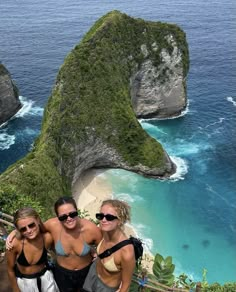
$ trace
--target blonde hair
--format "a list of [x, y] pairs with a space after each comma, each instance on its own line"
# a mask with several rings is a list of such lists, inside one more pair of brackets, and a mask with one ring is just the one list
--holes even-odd
[[126, 202], [115, 199], [108, 199], [103, 201], [101, 207], [103, 207], [105, 205], [109, 205], [115, 208], [118, 217], [122, 224], [122, 225], [129, 221], [130, 221], [130, 207]]
[[[27, 219], [25, 218], [31, 217], [37, 220], [38, 220], [39, 224], [39, 228], [41, 233], [45, 233], [46, 231], [42, 221], [39, 215], [33, 208], [29, 207], [24, 207], [19, 209], [15, 212], [15, 213], [13, 217], [13, 222], [17, 230], [18, 231], [19, 231], [17, 226], [17, 222], [22, 219]], [[17, 238], [22, 238], [22, 234], [19, 233], [21, 232], [17, 232]]]

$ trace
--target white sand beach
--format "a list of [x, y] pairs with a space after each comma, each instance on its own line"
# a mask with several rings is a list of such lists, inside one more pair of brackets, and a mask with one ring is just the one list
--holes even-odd
[[[104, 178], [103, 173], [106, 171], [104, 170], [91, 169], [83, 173], [83, 174], [77, 181], [74, 185], [72, 190], [73, 196], [76, 202], [79, 209], [88, 213], [89, 218], [96, 220], [95, 215], [99, 211], [102, 201], [113, 197], [112, 192], [112, 187], [109, 183], [109, 181]], [[143, 257], [142, 266], [150, 272], [152, 271], [153, 259], [153, 255], [149, 253], [145, 253]], [[131, 225], [127, 224], [125, 226], [125, 232], [127, 236], [134, 235], [132, 236], [137, 236], [134, 229]]]
[[90, 217], [95, 220], [95, 214], [99, 211], [102, 201], [106, 199], [112, 198], [112, 190], [108, 183], [102, 176], [103, 171], [91, 169], [83, 173], [83, 174], [77, 181], [74, 185], [72, 190], [73, 196], [77, 204], [78, 208], [84, 211], [87, 211]]

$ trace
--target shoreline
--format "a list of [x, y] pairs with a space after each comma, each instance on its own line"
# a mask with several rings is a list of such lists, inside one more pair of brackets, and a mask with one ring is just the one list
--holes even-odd
[[[105, 170], [99, 169], [91, 169], [84, 172], [74, 184], [72, 190], [72, 194], [77, 204], [78, 208], [92, 219], [96, 221], [95, 214], [99, 211], [102, 201], [108, 199], [113, 199], [112, 187], [108, 180], [104, 176]], [[149, 252], [144, 252], [142, 262], [142, 267], [148, 270], [148, 272], [152, 273], [153, 255]], [[138, 237], [132, 224], [126, 223], [124, 227], [124, 233], [129, 237], [130, 235]]]

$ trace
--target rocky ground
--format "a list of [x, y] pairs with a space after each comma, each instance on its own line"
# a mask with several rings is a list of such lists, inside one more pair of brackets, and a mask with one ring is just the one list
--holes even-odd
[[3, 292], [12, 292], [12, 290], [10, 286], [7, 274], [6, 264], [6, 260], [5, 257], [0, 256], [0, 291]]

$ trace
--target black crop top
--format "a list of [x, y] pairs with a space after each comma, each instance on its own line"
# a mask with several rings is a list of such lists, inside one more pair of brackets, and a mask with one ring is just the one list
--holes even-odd
[[45, 247], [46, 246], [44, 246], [42, 254], [40, 258], [37, 262], [33, 264], [29, 264], [25, 256], [24, 251], [24, 239], [23, 241], [22, 250], [20, 254], [17, 259], [17, 263], [20, 265], [24, 266], [39, 265], [40, 265], [47, 262], [47, 251]]

